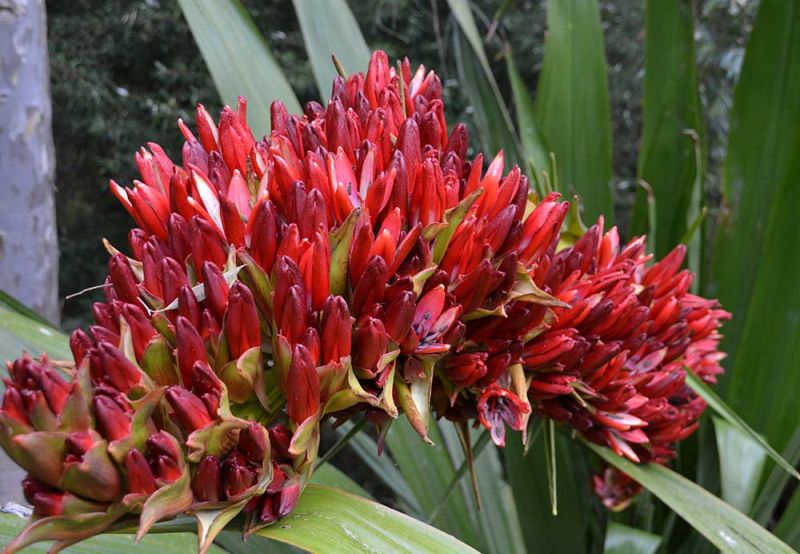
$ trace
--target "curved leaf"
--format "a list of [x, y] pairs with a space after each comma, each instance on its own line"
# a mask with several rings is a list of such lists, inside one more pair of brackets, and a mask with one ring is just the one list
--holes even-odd
[[516, 164], [521, 165], [520, 150], [511, 119], [486, 55], [468, 0], [447, 0], [452, 12], [460, 28], [454, 34], [454, 50], [460, 83], [472, 107], [479, 140], [486, 155], [491, 159], [496, 152], [503, 148], [507, 167]]
[[380, 504], [335, 489], [308, 484], [294, 512], [277, 524], [260, 530], [258, 534], [305, 549], [313, 553], [326, 553], [403, 552], [474, 553], [475, 550], [445, 533]]
[[661, 542], [661, 537], [645, 531], [620, 524], [612, 522], [607, 528], [604, 550], [604, 554], [654, 554], [657, 550]]
[[796, 255], [797, 207], [800, 201], [800, 85], [800, 0], [764, 0], [761, 4], [746, 52], [731, 114], [728, 154], [723, 171], [723, 185], [729, 205], [728, 217], [721, 222], [716, 240], [711, 279], [706, 291], [708, 296], [718, 296], [725, 308], [733, 313], [733, 320], [726, 326], [723, 347], [731, 356], [727, 378], [727, 400], [733, 409], [779, 450], [785, 447], [799, 420], [795, 392], [800, 389], [800, 320], [797, 316], [797, 307], [800, 303], [800, 289], [792, 283], [800, 268], [800, 256]]
[[23, 306], [10, 297], [3, 295], [0, 299], [0, 362], [17, 358], [25, 351], [36, 356], [46, 352], [51, 359], [71, 359], [72, 357], [68, 344], [68, 338], [63, 332], [33, 315]]
[[331, 92], [331, 84], [337, 73], [330, 56], [334, 53], [347, 73], [366, 72], [370, 56], [370, 52], [356, 21], [346, 2], [342, 0], [293, 0], [293, 6], [299, 22], [306, 48], [320, 95], [327, 102]]
[[691, 525], [715, 546], [724, 552], [755, 552], [788, 553], [794, 552], [790, 547], [751, 519], [689, 480], [664, 466], [655, 464], [636, 464], [616, 455], [611, 450], [589, 443], [585, 444], [612, 465], [625, 472], [646, 488]]
[[210, 2], [199, 0], [178, 0], [181, 8], [208, 67], [223, 102], [234, 107], [239, 94], [248, 99], [248, 122], [257, 138], [268, 132], [270, 103], [275, 100], [282, 100], [290, 113], [301, 113], [301, 107], [281, 69], [274, 58], [264, 38], [258, 30], [247, 12], [238, 0], [217, 0]]
[[556, 155], [560, 180], [564, 185], [563, 189], [568, 192], [571, 186], [584, 198], [585, 220], [592, 222], [602, 213], [609, 224], [613, 219], [613, 208], [610, 184], [611, 174], [611, 132], [610, 113], [604, 44], [597, 0], [561, 0], [547, 3], [548, 34], [545, 41], [543, 65], [537, 92], [536, 113], [540, 131], [547, 144]]
[[[701, 160], [704, 152], [703, 114], [699, 96], [694, 48], [693, 0], [648, 0], [646, 12], [644, 93], [643, 104], [643, 127], [639, 158], [638, 177], [649, 184], [655, 196], [656, 227], [654, 251], [660, 258], [670, 251], [684, 236], [693, 217], [687, 214], [695, 191], [698, 164], [695, 159], [695, 140], [700, 141]], [[641, 234], [649, 232], [647, 212], [647, 195], [641, 187], [637, 192], [632, 231]]]

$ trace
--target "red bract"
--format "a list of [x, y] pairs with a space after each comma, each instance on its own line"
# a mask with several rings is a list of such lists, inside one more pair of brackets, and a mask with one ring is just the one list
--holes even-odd
[[[558, 246], [569, 205], [556, 194], [537, 199], [517, 166], [507, 171], [502, 151], [485, 167], [482, 153], [469, 161], [467, 129], [459, 123], [448, 133], [438, 76], [421, 68], [412, 74], [408, 60], [392, 68], [383, 52], [373, 54], [367, 74], [335, 79], [328, 108], [309, 102], [303, 115], [290, 115], [280, 101], [271, 105], [271, 134], [256, 141], [247, 124], [245, 101], [223, 111], [218, 125], [200, 104], [194, 132], [179, 121], [185, 140], [179, 165], [153, 142], [135, 156], [142, 178], [129, 189], [111, 182], [111, 189], [139, 225], [129, 235], [131, 257], [113, 250], [103, 302], [92, 309], [97, 324], [70, 337], [75, 365], [64, 380], [47, 360], [20, 359], [12, 365], [0, 417], [2, 447], [31, 474], [30, 499], [59, 540], [78, 540], [123, 518], [139, 520], [140, 536], [156, 521], [183, 513], [233, 506], [246, 512], [246, 534], [291, 512], [315, 462], [321, 420], [365, 413], [378, 422], [404, 414], [426, 440], [430, 407], [443, 417], [485, 425], [498, 445], [505, 442], [505, 427], [523, 431], [531, 414], [569, 423], [587, 438], [638, 461], [668, 461], [675, 443], [693, 431], [704, 404], [684, 385], [682, 367], [689, 366], [709, 381], [720, 371], [717, 327], [728, 316], [714, 303], [688, 293], [692, 275], [680, 270], [681, 249], [649, 268], [642, 238], [620, 249], [615, 229], [603, 234], [601, 221], [570, 246]], [[73, 522], [87, 513], [99, 513], [94, 529], [83, 532]], [[9, 548], [23, 548], [36, 535], [26, 531]]]

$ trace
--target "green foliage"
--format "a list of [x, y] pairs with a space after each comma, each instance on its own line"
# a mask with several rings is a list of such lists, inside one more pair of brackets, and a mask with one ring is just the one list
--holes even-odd
[[592, 222], [602, 213], [609, 222], [613, 221], [611, 185], [611, 126], [603, 36], [597, 2], [584, 0], [564, 0], [548, 4], [548, 34], [546, 39], [542, 72], [537, 90], [536, 119], [545, 142], [556, 155], [561, 181], [566, 192], [572, 188], [585, 199], [585, 220]]

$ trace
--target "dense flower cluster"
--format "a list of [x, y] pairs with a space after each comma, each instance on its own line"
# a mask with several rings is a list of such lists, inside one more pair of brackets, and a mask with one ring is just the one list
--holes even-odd
[[[710, 382], [720, 372], [717, 329], [727, 314], [714, 303], [689, 293], [692, 275], [681, 270], [682, 247], [652, 266], [642, 238], [621, 247], [615, 228], [604, 233], [602, 220], [578, 238], [560, 233], [570, 207], [555, 194], [537, 199], [517, 166], [506, 173], [502, 151], [485, 168], [482, 154], [469, 161], [467, 129], [459, 123], [447, 134], [439, 77], [421, 67], [413, 75], [406, 60], [393, 69], [382, 51], [374, 53], [367, 74], [335, 79], [328, 108], [311, 101], [302, 116], [290, 115], [279, 101], [271, 105], [271, 135], [256, 141], [248, 127], [243, 99], [236, 110], [225, 108], [218, 123], [199, 105], [195, 133], [179, 121], [185, 140], [180, 166], [152, 142], [135, 156], [142, 179], [131, 188], [110, 187], [138, 224], [129, 235], [130, 256], [111, 248], [105, 302], [94, 305], [95, 326], [71, 335], [74, 367], [24, 357], [11, 364], [0, 419], [2, 447], [30, 474], [23, 486], [35, 519], [11, 549], [48, 538], [71, 542], [101, 531], [121, 520], [138, 520], [140, 536], [158, 521], [181, 513], [220, 509], [224, 522], [244, 511], [246, 534], [291, 512], [313, 467], [323, 418], [345, 419], [364, 412], [380, 427], [402, 412], [426, 441], [428, 414], [485, 425], [498, 445], [504, 444], [506, 426], [523, 432], [531, 414], [570, 424], [585, 437], [635, 461], [666, 462], [677, 442], [692, 432], [705, 405], [684, 383], [684, 365]], [[74, 521], [92, 521], [76, 531]]]

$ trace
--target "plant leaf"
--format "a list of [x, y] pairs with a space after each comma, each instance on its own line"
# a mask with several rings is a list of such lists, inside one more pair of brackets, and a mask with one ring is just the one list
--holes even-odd
[[787, 545], [751, 519], [689, 480], [664, 466], [656, 464], [636, 464], [616, 455], [608, 449], [586, 442], [587, 446], [598, 454], [610, 464], [629, 475], [641, 484], [684, 519], [715, 546], [724, 552], [748, 552], [793, 553], [792, 549]]
[[[162, 554], [181, 554], [195, 550], [197, 541], [196, 534], [186, 532], [174, 533], [158, 534], [153, 533], [143, 538], [140, 542], [136, 542], [132, 533], [126, 534], [103, 534], [82, 542], [66, 552], [79, 552], [85, 554], [132, 554], [154, 552], [158, 552]], [[0, 517], [0, 544], [7, 545], [20, 532], [28, 520], [13, 514], [2, 513]], [[52, 543], [39, 543], [26, 547], [25, 552], [30, 554], [47, 553]], [[222, 554], [224, 550], [213, 546], [209, 552], [213, 554]]]
[[[386, 443], [404, 478], [418, 500], [422, 513], [428, 515], [440, 503], [455, 472], [456, 468], [449, 454], [437, 422], [432, 421], [429, 430], [429, 436], [435, 446], [425, 444], [406, 418], [399, 418], [392, 426], [386, 437]], [[443, 508], [432, 524], [441, 529], [456, 536], [481, 551], [485, 551], [487, 546], [483, 543], [475, 510], [471, 510], [472, 493], [467, 482], [450, 494]]]
[[[511, 52], [506, 55], [506, 66], [512, 91], [517, 125], [522, 145], [522, 153], [525, 162], [525, 166], [532, 183], [537, 182], [538, 173], [548, 168], [550, 162], [548, 154], [548, 150], [540, 133], [535, 118], [534, 105], [531, 96], [524, 83], [515, 64]], [[530, 161], [534, 167], [528, 167]], [[542, 196], [544, 191], [539, 191]]]
[[705, 296], [719, 297], [724, 307], [733, 313], [733, 319], [726, 327], [723, 348], [732, 357], [728, 366], [726, 398], [731, 407], [779, 450], [785, 447], [798, 422], [796, 391], [800, 389], [800, 318], [795, 314], [800, 301], [800, 288], [784, 283], [800, 270], [800, 256], [796, 256], [796, 206], [800, 205], [800, 112], [800, 41], [800, 0], [764, 0], [760, 6], [746, 52], [740, 77], [734, 93], [727, 158], [723, 170], [723, 192], [727, 195], [729, 214], [720, 222], [715, 244], [711, 278]]
[[346, 2], [342, 0], [293, 0], [294, 9], [297, 16], [319, 93], [326, 103], [330, 96], [332, 82], [337, 74], [331, 57], [334, 53], [347, 73], [366, 72], [370, 57], [370, 52], [356, 21]]
[[690, 369], [686, 368], [686, 383], [699, 395], [703, 398], [714, 411], [735, 427], [742, 433], [747, 435], [756, 443], [779, 465], [788, 473], [800, 481], [800, 473], [787, 461], [768, 443], [766, 439], [751, 428], [747, 424], [736, 412], [726, 405], [718, 395], [694, 373]]
[[[481, 503], [480, 510], [475, 504], [470, 479], [466, 474], [460, 481], [460, 486], [473, 511], [477, 514], [482, 532], [482, 536], [487, 545], [485, 552], [504, 554], [512, 552], [523, 554], [526, 550], [522, 530], [511, 489], [505, 481], [498, 449], [489, 441], [484, 449], [474, 451], [474, 467]], [[453, 467], [460, 468], [465, 462], [464, 450], [457, 436], [455, 425], [449, 422], [439, 421], [437, 425], [453, 462]], [[484, 429], [478, 430], [472, 429], [470, 435], [472, 443], [478, 445], [481, 434], [488, 439], [491, 433]]]
[[520, 514], [524, 514], [523, 535], [529, 552], [536, 553], [588, 552], [590, 511], [586, 509], [593, 500], [588, 485], [590, 478], [584, 464], [586, 452], [575, 445], [573, 441], [556, 433], [554, 437], [557, 451], [556, 458], [558, 475], [559, 515], [553, 517], [548, 482], [544, 444], [545, 440], [544, 432], [530, 438], [530, 452], [525, 456], [518, 433], [507, 438], [504, 456], [509, 482]]
[[[681, 240], [694, 217], [687, 214], [693, 199], [697, 205], [702, 197], [696, 185], [701, 184], [705, 150], [702, 107], [700, 102], [694, 50], [693, 0], [677, 0], [669, 2], [648, 0], [646, 11], [644, 96], [643, 101], [643, 126], [639, 157], [638, 176], [652, 187], [655, 199], [657, 243], [652, 245], [659, 258], [667, 253]], [[633, 232], [639, 234], [648, 233], [647, 195], [643, 189], [638, 189], [633, 220]], [[699, 142], [699, 164], [695, 153], [695, 141]], [[699, 206], [693, 205], [692, 212], [697, 213]]]
[[[751, 511], [751, 517], [760, 524], [766, 525], [774, 512], [778, 504], [782, 500], [785, 489], [791, 478], [789, 474], [780, 466], [775, 466], [757, 498]], [[799, 424], [789, 444], [782, 454], [783, 458], [790, 462], [795, 468], [800, 460], [800, 426]]]
[[311, 483], [338, 489], [363, 498], [372, 499], [372, 496], [360, 485], [339, 469], [331, 464], [327, 463], [315, 469], [309, 482]]
[[661, 542], [661, 537], [657, 535], [638, 529], [617, 523], [610, 522], [607, 529], [604, 550], [604, 554], [654, 554], [657, 550]]
[[543, 68], [539, 79], [536, 112], [539, 129], [546, 143], [555, 154], [564, 192], [571, 187], [584, 199], [585, 221], [593, 222], [602, 213], [611, 224], [613, 212], [611, 188], [611, 133], [610, 110], [603, 37], [597, 0], [562, 0], [547, 3], [547, 16], [548, 32], [544, 48]]
[[758, 442], [754, 440], [750, 434], [743, 432], [739, 426], [731, 424], [727, 420], [715, 417], [713, 419], [720, 464], [721, 495], [723, 500], [735, 508], [745, 513], [749, 511], [757, 492], [760, 476], [763, 469], [767, 454]]
[[62, 332], [50, 326], [31, 319], [19, 313], [9, 310], [0, 304], [0, 360], [11, 360], [17, 358], [25, 351], [37, 356], [46, 352], [51, 359], [71, 360], [72, 356], [68, 344], [68, 339]]
[[468, 1], [464, 0], [447, 0], [460, 28], [454, 34], [454, 51], [460, 83], [474, 111], [473, 115], [479, 140], [483, 149], [489, 157], [501, 149], [504, 151], [507, 168], [514, 164], [521, 165], [520, 150], [511, 119], [490, 66]]
[[[365, 433], [358, 433], [349, 440], [348, 445], [365, 465], [371, 469], [375, 476], [395, 494], [405, 510], [415, 516], [422, 518], [423, 514], [417, 498], [389, 455], [385, 452], [379, 456], [377, 443]], [[353, 422], [346, 422], [336, 429], [337, 435], [344, 436], [353, 426]]]
[[336, 489], [314, 485], [307, 485], [293, 513], [277, 524], [258, 531], [259, 535], [274, 539], [317, 553], [404, 552], [477, 552], [465, 544], [439, 530], [424, 524], [415, 519], [377, 503]]
[[217, 0], [213, 2], [198, 0], [178, 0], [181, 8], [208, 67], [223, 102], [234, 107], [240, 94], [248, 99], [248, 122], [257, 138], [267, 133], [270, 119], [270, 103], [275, 100], [283, 101], [290, 113], [301, 113], [301, 107], [281, 69], [272, 54], [267, 43], [256, 27], [247, 11], [238, 0]]

